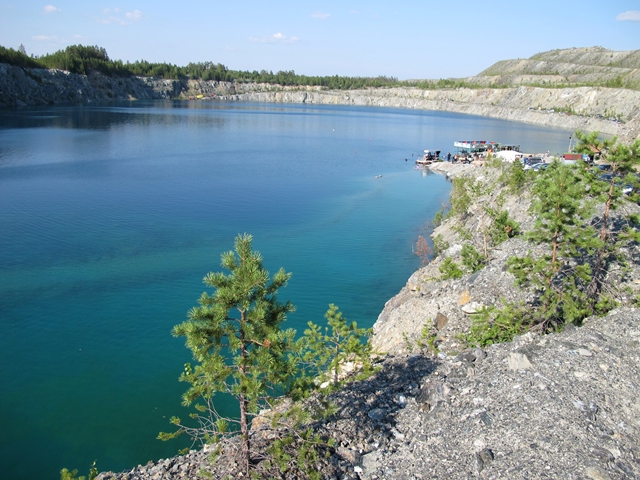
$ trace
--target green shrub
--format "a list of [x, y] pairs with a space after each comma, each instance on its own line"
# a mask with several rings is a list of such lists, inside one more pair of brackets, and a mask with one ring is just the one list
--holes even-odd
[[449, 243], [444, 240], [441, 235], [437, 235], [433, 237], [433, 251], [434, 257], [436, 257], [449, 248]]
[[519, 223], [509, 217], [509, 213], [505, 210], [499, 212], [488, 207], [484, 209], [493, 220], [489, 232], [493, 245], [496, 246], [510, 238], [514, 237], [520, 233], [520, 227]]
[[485, 167], [492, 168], [502, 168], [504, 165], [500, 158], [495, 155], [491, 154], [489, 154], [485, 163]]
[[436, 212], [432, 221], [433, 228], [437, 227], [442, 224], [443, 219], [444, 221], [445, 213], [445, 209], [441, 209]]
[[453, 279], [457, 279], [462, 277], [464, 273], [457, 263], [450, 257], [447, 257], [440, 266], [439, 270], [441, 274], [441, 280]]
[[465, 244], [462, 248], [461, 254], [462, 260], [462, 265], [467, 268], [470, 273], [474, 273], [482, 269], [485, 263], [485, 258], [473, 245], [469, 244]]
[[358, 328], [356, 322], [349, 323], [335, 304], [330, 304], [325, 316], [328, 324], [323, 328], [309, 321], [308, 326], [304, 333], [304, 340], [306, 353], [304, 359], [305, 363], [313, 365], [316, 370], [316, 375], [323, 380], [328, 380], [337, 386], [342, 378], [341, 371], [346, 362], [356, 362], [362, 365], [363, 370], [371, 371], [371, 359], [372, 347], [368, 340], [372, 333], [372, 329]]
[[[77, 477], [78, 471], [76, 470], [71, 471], [66, 468], [63, 468], [60, 473], [60, 480], [85, 480], [84, 476]], [[94, 461], [89, 470], [88, 480], [94, 480], [97, 476], [99, 472], [96, 466], [96, 461]]]
[[530, 323], [528, 309], [521, 305], [507, 304], [500, 309], [493, 307], [488, 307], [473, 317], [470, 330], [466, 337], [466, 341], [470, 346], [474, 347], [478, 346], [482, 347], [493, 344], [511, 341], [515, 335], [521, 334], [526, 330]]
[[453, 187], [450, 196], [450, 204], [451, 206], [450, 211], [451, 215], [464, 217], [468, 212], [468, 210], [472, 203], [472, 199], [470, 192], [473, 190], [475, 181], [473, 179], [466, 177], [458, 177], [453, 179]]
[[453, 226], [452, 225], [452, 229], [459, 235], [462, 240], [466, 241], [470, 241], [472, 238], [472, 234], [470, 230], [462, 225], [457, 224]]
[[521, 161], [517, 160], [509, 164], [509, 165], [503, 172], [499, 178], [499, 181], [506, 186], [511, 193], [516, 194], [520, 192], [528, 181], [528, 176]]

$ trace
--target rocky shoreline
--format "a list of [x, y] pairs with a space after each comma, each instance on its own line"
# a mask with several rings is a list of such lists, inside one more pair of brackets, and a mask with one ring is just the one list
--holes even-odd
[[[560, 333], [543, 336], [529, 333], [483, 349], [466, 349], [459, 336], [468, 331], [472, 316], [482, 307], [506, 300], [527, 300], [529, 293], [514, 286], [513, 276], [504, 269], [506, 258], [533, 248], [520, 238], [511, 238], [492, 250], [489, 263], [480, 271], [455, 280], [440, 280], [438, 268], [445, 257], [459, 258], [459, 228], [478, 229], [481, 207], [498, 201], [498, 188], [488, 188], [471, 204], [465, 225], [457, 219], [446, 220], [433, 231], [450, 245], [433, 262], [414, 273], [400, 293], [388, 302], [374, 326], [373, 346], [385, 355], [379, 359], [377, 374], [364, 380], [353, 382], [328, 397], [337, 412], [312, 427], [325, 438], [334, 438], [335, 446], [313, 466], [325, 479], [546, 479], [550, 478], [605, 480], [640, 479], [640, 312], [631, 299], [640, 291], [640, 267], [636, 262], [624, 273], [614, 267], [606, 281], [626, 284], [632, 292], [618, 299], [621, 306], [602, 318], [590, 317], [579, 328], [569, 325]], [[109, 472], [99, 474], [98, 480], [163, 480], [183, 478], [239, 478], [239, 469], [230, 448], [215, 465], [209, 461], [209, 448], [177, 457], [161, 460], [117, 474]], [[491, 186], [500, 168], [436, 163], [430, 169], [450, 177], [468, 177]], [[502, 207], [527, 230], [532, 222], [527, 194], [503, 202]], [[290, 470], [268, 478], [306, 478], [293, 461]], [[251, 432], [257, 438], [270, 438], [269, 428]]]
[[[432, 356], [424, 352], [390, 355], [381, 364], [379, 373], [366, 380], [352, 383], [327, 398], [337, 406], [337, 413], [316, 429], [337, 442], [329, 458], [321, 458], [314, 467], [326, 479], [408, 480], [413, 479], [529, 479], [621, 480], [640, 478], [640, 404], [638, 397], [640, 366], [640, 332], [638, 309], [621, 308], [604, 318], [589, 318], [582, 327], [543, 337], [528, 334], [506, 343], [453, 355]], [[121, 473], [101, 472], [97, 480], [147, 480], [240, 478], [237, 463], [225, 453], [215, 465], [209, 461], [210, 447], [184, 455], [149, 463]], [[293, 467], [290, 471], [274, 478], [307, 478]]]
[[[424, 90], [416, 88], [391, 88], [343, 91], [274, 91], [268, 92], [256, 91], [220, 97], [225, 100], [264, 102], [372, 106], [447, 111], [543, 125], [574, 130], [595, 131], [618, 136], [626, 142], [640, 137], [640, 91], [591, 87], [547, 89], [523, 86], [496, 89], [486, 88], [461, 88], [445, 90]], [[613, 110], [625, 123], [605, 118]], [[572, 109], [585, 115], [567, 115], [561, 109]]]
[[[32, 69], [0, 64], [0, 108], [43, 105], [84, 104], [139, 100], [191, 99], [195, 101], [235, 101], [374, 106], [446, 111], [531, 123], [573, 130], [597, 131], [618, 136], [626, 142], [640, 137], [640, 91], [600, 87], [546, 88], [524, 86], [503, 88], [462, 88], [438, 90], [427, 90], [416, 88], [389, 88], [335, 91], [325, 90], [320, 87], [283, 87], [278, 85], [194, 80], [168, 80], [144, 77], [108, 77], [96, 71], [87, 76], [51, 69]], [[566, 111], [580, 112], [570, 116]]]
[[[531, 200], [529, 192], [525, 191], [518, 195], [510, 195], [497, 182], [501, 169], [470, 165], [463, 165], [440, 162], [430, 165], [431, 170], [449, 177], [465, 177], [474, 181], [479, 194], [473, 199], [464, 218], [448, 219], [434, 229], [431, 236], [439, 238], [439, 242], [446, 247], [434, 260], [414, 273], [400, 292], [386, 303], [374, 326], [373, 344], [376, 349], [393, 354], [408, 353], [409, 347], [424, 335], [425, 324], [429, 321], [429, 334], [433, 336], [441, 352], [450, 353], [458, 352], [463, 346], [459, 340], [461, 334], [468, 332], [474, 314], [486, 306], [500, 306], [502, 301], [527, 303], [531, 301], [533, 292], [515, 286], [515, 277], [507, 272], [506, 259], [515, 256], [524, 257], [529, 250], [537, 257], [544, 254], [544, 246], [530, 244], [520, 236], [509, 239], [488, 251], [489, 260], [481, 270], [458, 279], [441, 281], [440, 265], [449, 257], [459, 262], [463, 244], [470, 243], [481, 249], [483, 240], [481, 232], [485, 222], [490, 222], [485, 209], [502, 210], [508, 212], [510, 218], [519, 223], [522, 232], [531, 229], [534, 219], [529, 211]], [[622, 267], [614, 265], [609, 273], [608, 281], [637, 294], [640, 289], [640, 265], [633, 263], [624, 275]], [[617, 214], [640, 213], [640, 207], [629, 201]], [[618, 299], [622, 305], [631, 304], [633, 293]]]

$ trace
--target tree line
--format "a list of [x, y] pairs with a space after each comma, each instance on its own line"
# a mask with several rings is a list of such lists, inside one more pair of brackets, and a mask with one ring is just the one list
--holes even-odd
[[[23, 45], [17, 50], [0, 46], [0, 62], [27, 68], [51, 68], [65, 70], [73, 73], [87, 75], [92, 71], [98, 71], [106, 75], [120, 77], [138, 76], [168, 79], [198, 79], [208, 81], [246, 82], [276, 84], [283, 86], [315, 86], [336, 90], [389, 87], [413, 87], [421, 89], [446, 89], [469, 88], [478, 89], [487, 87], [481, 83], [463, 79], [451, 79], [399, 80], [395, 77], [382, 75], [374, 77], [326, 76], [311, 76], [296, 74], [293, 70], [276, 72], [263, 70], [257, 71], [232, 70], [220, 63], [208, 62], [192, 62], [185, 66], [180, 66], [164, 62], [160, 63], [141, 60], [130, 62], [109, 59], [105, 49], [97, 46], [72, 45], [63, 50], [41, 56], [27, 55]], [[519, 84], [547, 88], [562, 88], [568, 86], [601, 86], [611, 88], [639, 89], [638, 84], [617, 77], [616, 79], [583, 83], [563, 83], [530, 82]], [[506, 83], [492, 86], [490, 88], [507, 88], [515, 85]]]
[[220, 63], [208, 62], [192, 62], [185, 66], [180, 66], [164, 62], [160, 63], [143, 60], [132, 62], [111, 59], [104, 48], [96, 46], [73, 45], [53, 53], [40, 56], [27, 55], [23, 45], [17, 50], [0, 46], [0, 62], [27, 68], [46, 68], [66, 70], [72, 73], [87, 75], [93, 71], [98, 71], [106, 75], [124, 77], [135, 76], [152, 77], [166, 79], [199, 79], [207, 81], [247, 82], [276, 84], [284, 86], [317, 86], [329, 89], [345, 90], [352, 89], [409, 86], [425, 89], [434, 88], [456, 88], [467, 85], [464, 81], [448, 79], [414, 81], [401, 81], [391, 76], [363, 77], [339, 76], [312, 76], [296, 74], [293, 70], [276, 72], [263, 70], [244, 71], [231, 69]]

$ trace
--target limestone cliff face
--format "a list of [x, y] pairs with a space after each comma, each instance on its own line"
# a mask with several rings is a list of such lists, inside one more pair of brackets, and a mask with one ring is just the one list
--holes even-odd
[[[110, 77], [95, 71], [88, 75], [80, 75], [54, 69], [25, 69], [15, 66], [0, 63], [0, 108], [7, 107], [33, 105], [46, 105], [101, 102], [129, 100], [144, 100], [173, 99], [199, 95], [227, 95], [237, 93], [234, 82], [201, 81], [182, 79], [176, 80], [141, 77]], [[248, 86], [241, 91], [251, 91]]]
[[55, 69], [26, 68], [0, 63], [0, 108], [33, 105], [46, 105], [101, 102], [131, 100], [187, 99], [202, 96], [207, 98], [240, 94], [255, 91], [266, 92], [283, 89], [277, 85], [180, 79], [175, 80], [146, 77], [110, 77], [98, 72], [93, 72], [89, 75], [81, 75]]
[[[225, 97], [225, 99], [264, 102], [360, 105], [448, 111], [540, 124], [571, 129], [594, 130], [613, 135], [619, 135], [624, 141], [640, 137], [640, 91], [597, 87], [587, 87], [552, 89], [521, 86], [522, 87], [493, 89], [487, 88], [479, 89], [463, 88], [447, 90], [425, 90], [417, 88], [392, 88], [340, 91], [296, 91], [289, 89], [268, 92], [257, 91]], [[582, 115], [568, 115], [562, 112], [570, 109]]]
[[[470, 331], [472, 320], [485, 307], [500, 307], [504, 303], [534, 305], [536, 295], [533, 290], [516, 286], [515, 278], [506, 265], [510, 257], [524, 257], [530, 252], [535, 259], [549, 252], [544, 245], [527, 242], [524, 234], [532, 229], [535, 219], [529, 209], [532, 199], [528, 191], [513, 195], [500, 179], [502, 168], [472, 164], [464, 165], [441, 162], [429, 166], [432, 171], [452, 177], [463, 178], [474, 185], [474, 195], [465, 215], [449, 217], [433, 230], [433, 238], [438, 237], [443, 251], [428, 264], [415, 272], [396, 296], [388, 301], [373, 327], [372, 344], [376, 350], [396, 354], [405, 354], [426, 343], [428, 338], [443, 353], [454, 354], [465, 348], [465, 342], [460, 340]], [[640, 294], [640, 264], [633, 260], [626, 271], [620, 263], [610, 265], [603, 287], [608, 291], [631, 292], [615, 294], [620, 305], [632, 306], [634, 296]], [[444, 279], [440, 268], [448, 257], [462, 265], [462, 249], [464, 244], [472, 244], [479, 252], [486, 251], [487, 261], [483, 268], [472, 274], [465, 269], [465, 274], [459, 279]], [[487, 215], [487, 208], [496, 211], [506, 211], [511, 219], [518, 223], [521, 234], [492, 247], [486, 233], [491, 221]], [[640, 214], [640, 206], [633, 202], [626, 202], [613, 214], [620, 220], [620, 215]], [[640, 247], [634, 244], [627, 247], [631, 258], [638, 258]], [[596, 212], [594, 219], [603, 214], [602, 204]]]
[[[79, 75], [53, 69], [27, 69], [0, 63], [0, 108], [4, 107], [102, 102], [143, 99], [186, 99], [200, 97], [205, 100], [217, 99], [232, 101], [355, 105], [409, 108], [447, 111], [533, 123], [570, 129], [596, 130], [606, 134], [619, 135], [623, 141], [640, 137], [640, 91], [600, 87], [544, 88], [523, 86], [507, 88], [464, 88], [440, 90], [427, 90], [416, 88], [390, 88], [335, 91], [324, 90], [320, 87], [283, 87], [278, 85], [179, 79], [171, 80], [141, 77], [109, 77], [97, 72], [88, 75]], [[567, 115], [562, 111], [572, 111], [581, 115]]]

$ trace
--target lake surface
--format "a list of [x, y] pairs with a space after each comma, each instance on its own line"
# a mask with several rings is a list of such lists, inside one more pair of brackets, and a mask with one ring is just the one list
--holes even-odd
[[411, 248], [424, 225], [446, 200], [451, 187], [444, 177], [414, 169], [412, 160], [424, 149], [451, 151], [454, 140], [472, 139], [521, 144], [524, 151], [565, 151], [570, 131], [449, 113], [365, 107], [196, 102], [135, 103], [110, 106], [40, 108], [0, 112], [0, 472], [7, 479], [59, 478], [60, 468], [79, 469], [84, 476], [95, 459], [100, 470], [121, 470], [175, 454], [185, 443], [154, 440], [160, 430], [170, 431], [169, 416], [187, 416], [179, 400], [186, 386], [176, 380], [190, 356], [181, 339], [171, 338], [171, 328], [182, 321], [203, 290], [202, 278], [207, 272], [219, 270], [221, 252], [232, 249], [236, 234], [250, 232], [270, 271], [283, 267], [294, 275], [279, 297], [298, 306], [286, 323], [302, 332], [308, 320], [322, 322], [329, 303], [336, 303], [347, 318], [371, 327], [387, 300], [400, 290], [419, 263]]

